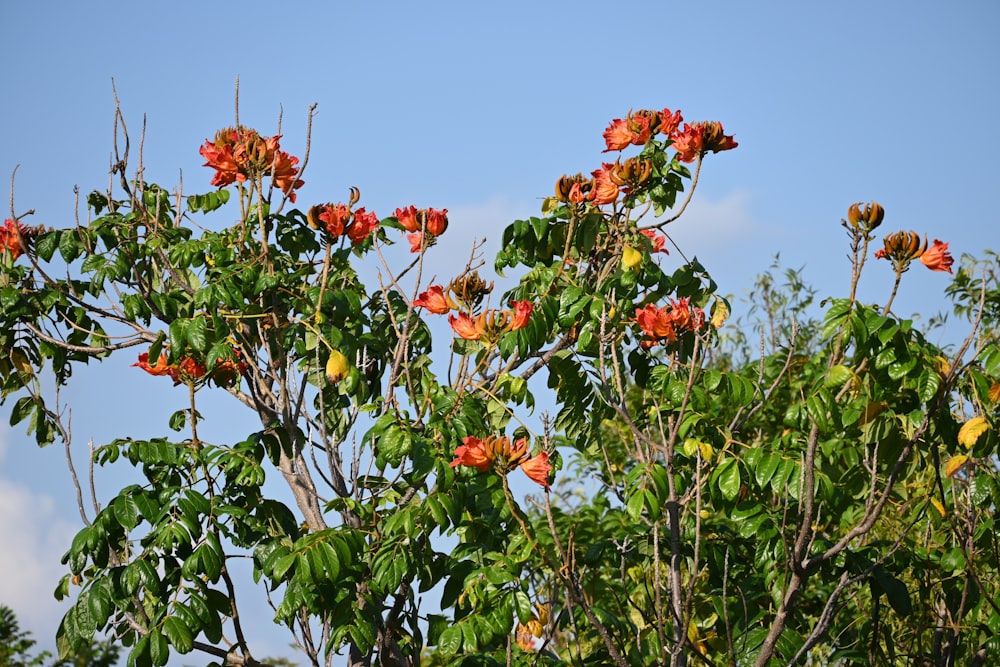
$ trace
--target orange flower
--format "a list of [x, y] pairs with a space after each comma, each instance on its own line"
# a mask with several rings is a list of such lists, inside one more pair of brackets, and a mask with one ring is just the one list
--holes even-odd
[[239, 379], [248, 369], [248, 364], [243, 360], [239, 351], [233, 350], [234, 359], [220, 359], [214, 368], [211, 376], [216, 385], [220, 387], [229, 387], [237, 383]]
[[449, 464], [452, 467], [462, 465], [476, 468], [479, 472], [488, 472], [491, 468], [496, 456], [495, 448], [488, 449], [487, 445], [489, 441], [484, 441], [469, 435], [463, 440], [464, 444], [456, 448], [455, 454], [457, 458]]
[[548, 461], [549, 456], [548, 453], [543, 451], [536, 456], [522, 461], [519, 466], [525, 474], [533, 481], [548, 489], [549, 485], [548, 479], [551, 471], [551, 466]]
[[274, 183], [293, 203], [297, 199], [294, 190], [304, 185], [304, 181], [297, 178], [300, 169], [296, 166], [300, 160], [279, 148], [280, 134], [264, 138], [255, 130], [248, 128], [225, 128], [216, 133], [214, 140], [207, 140], [198, 152], [207, 160], [204, 166], [211, 167], [217, 171], [210, 184], [221, 187], [271, 174]]
[[412, 232], [421, 232], [421, 226], [417, 218], [417, 209], [412, 205], [406, 208], [396, 208], [395, 215], [400, 225], [407, 231]]
[[426, 209], [426, 228], [427, 232], [435, 236], [439, 236], [445, 232], [448, 226], [447, 209], [439, 210], [432, 208]]
[[664, 108], [660, 113], [660, 120], [659, 133], [667, 136], [670, 138], [675, 135], [683, 119], [680, 110], [671, 113], [670, 108]]
[[422, 307], [435, 314], [444, 314], [456, 307], [454, 303], [450, 297], [444, 293], [443, 286], [430, 286], [427, 291], [420, 293], [417, 298], [413, 302], [414, 306]]
[[313, 211], [318, 210], [315, 218], [322, 222], [326, 230], [334, 239], [338, 238], [343, 234], [351, 216], [350, 207], [342, 203], [337, 204], [328, 204], [318, 207], [314, 207], [310, 209], [308, 218], [312, 217]]
[[644, 333], [654, 341], [664, 339], [673, 343], [677, 337], [674, 325], [674, 321], [669, 312], [652, 304], [647, 304], [646, 308], [636, 309], [636, 321]]
[[678, 151], [677, 157], [679, 161], [689, 163], [694, 161], [698, 156], [704, 152], [703, 145], [703, 137], [700, 125], [696, 123], [692, 124], [685, 124], [683, 131], [676, 133], [673, 138], [673, 148]]
[[616, 200], [619, 194], [619, 188], [612, 179], [611, 172], [615, 165], [604, 163], [601, 168], [592, 172], [593, 179], [593, 189], [590, 194], [593, 202], [598, 205], [610, 204]]
[[156, 376], [161, 376], [170, 375], [174, 368], [168, 362], [168, 358], [165, 353], [161, 353], [160, 357], [155, 365], [149, 364], [149, 352], [139, 354], [137, 362], [131, 366], [138, 367], [150, 374]]
[[669, 251], [665, 248], [666, 241], [666, 237], [657, 233], [652, 229], [644, 229], [639, 232], [651, 240], [653, 252], [661, 252], [669, 254]]
[[370, 235], [379, 225], [379, 220], [374, 212], [367, 212], [364, 206], [353, 213], [353, 221], [347, 229], [347, 234], [353, 245], [357, 245], [365, 241]]
[[217, 170], [211, 182], [213, 186], [224, 187], [238, 180], [245, 181], [246, 177], [236, 160], [234, 153], [234, 148], [237, 140], [238, 134], [235, 128], [226, 128], [217, 132], [213, 141], [206, 140], [205, 145], [199, 149], [200, 154], [208, 161], [203, 165]]
[[203, 378], [207, 373], [207, 369], [204, 363], [190, 356], [184, 358], [177, 367], [173, 367], [169, 373], [174, 380], [175, 386], [183, 382], [195, 382]]
[[923, 252], [920, 256], [920, 261], [928, 268], [935, 271], [945, 271], [952, 275], [953, 272], [951, 268], [954, 261], [948, 250], [949, 243], [945, 243], [935, 238], [932, 246]]
[[424, 237], [422, 232], [417, 232], [406, 235], [411, 247], [411, 253], [418, 253], [423, 249], [424, 245], [423, 241]]
[[521, 301], [511, 301], [510, 304], [514, 311], [514, 316], [510, 326], [510, 331], [518, 330], [527, 326], [535, 305], [526, 300]]
[[460, 313], [457, 317], [453, 315], [448, 315], [448, 321], [453, 330], [462, 338], [466, 340], [480, 340], [481, 333], [472, 318], [466, 313]]
[[604, 152], [608, 152], [614, 150], [622, 150], [628, 147], [632, 142], [632, 134], [629, 129], [627, 121], [623, 119], [614, 119], [603, 134], [607, 147]]
[[12, 259], [16, 260], [24, 251], [23, 236], [27, 233], [27, 228], [23, 223], [17, 222], [12, 219], [5, 219], [4, 224], [0, 229], [0, 251], [7, 251], [12, 255]]

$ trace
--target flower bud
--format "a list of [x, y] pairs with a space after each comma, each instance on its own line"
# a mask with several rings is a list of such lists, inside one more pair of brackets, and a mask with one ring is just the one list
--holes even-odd
[[861, 201], [851, 205], [848, 210], [848, 217], [847, 222], [853, 228], [866, 232], [870, 232], [877, 228], [882, 222], [884, 217], [884, 210], [882, 206], [876, 202], [865, 203], [863, 207]]

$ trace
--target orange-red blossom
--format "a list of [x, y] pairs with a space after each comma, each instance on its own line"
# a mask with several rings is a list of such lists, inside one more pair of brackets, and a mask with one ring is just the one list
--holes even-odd
[[647, 337], [640, 342], [640, 346], [647, 349], [658, 343], [669, 344], [675, 342], [680, 334], [686, 331], [697, 331], [704, 327], [705, 317], [702, 309], [690, 305], [689, 298], [671, 299], [668, 308], [661, 308], [652, 304], [636, 309], [636, 322]]
[[[149, 353], [145, 352], [138, 355], [138, 360], [133, 366], [137, 367], [154, 376], [170, 376], [175, 386], [182, 383], [197, 382], [205, 378], [209, 373], [204, 363], [190, 356], [183, 358], [179, 363], [170, 364], [166, 353], [161, 353], [157, 361], [153, 364], [149, 364]], [[248, 368], [248, 364], [240, 358], [239, 352], [235, 352], [236, 360], [221, 359], [216, 363], [210, 377], [218, 386], [227, 387], [232, 386]]]
[[692, 162], [698, 157], [710, 151], [717, 153], [726, 150], [730, 150], [738, 146], [732, 135], [725, 135], [722, 124], [715, 121], [702, 121], [684, 125], [684, 129], [673, 136], [673, 146], [678, 152], [677, 157], [679, 161], [688, 163]]
[[928, 248], [926, 236], [922, 239], [916, 231], [900, 231], [886, 235], [883, 240], [883, 247], [875, 252], [875, 259], [887, 259], [892, 262], [897, 272], [901, 273], [907, 270], [911, 261], [919, 258], [924, 265], [931, 270], [951, 273], [954, 260], [948, 250], [949, 244], [934, 238], [933, 244]]
[[462, 465], [474, 468], [480, 472], [495, 471], [499, 474], [506, 475], [518, 465], [528, 477], [545, 488], [549, 488], [548, 478], [552, 467], [548, 462], [548, 452], [542, 452], [533, 457], [529, 457], [527, 451], [527, 440], [523, 437], [512, 444], [507, 436], [488, 437], [484, 440], [469, 435], [455, 451], [456, 459], [450, 463], [451, 467]]
[[[434, 208], [418, 209], [411, 205], [405, 208], [396, 208], [395, 216], [400, 225], [408, 232], [407, 238], [411, 246], [411, 252], [415, 253], [430, 245], [436, 237], [442, 235], [446, 230], [449, 223], [447, 215], [448, 209], [439, 210]], [[424, 232], [428, 234], [426, 238]]]
[[230, 128], [218, 130], [213, 140], [207, 140], [198, 152], [207, 160], [204, 165], [217, 170], [210, 184], [223, 188], [235, 182], [251, 181], [266, 175], [272, 176], [273, 183], [293, 202], [297, 199], [294, 190], [305, 184], [298, 178], [299, 170], [297, 166], [299, 159], [280, 149], [280, 135], [265, 137], [250, 128]]
[[425, 291], [419, 294], [417, 298], [413, 301], [414, 306], [422, 307], [431, 312], [437, 314], [445, 314], [457, 306], [448, 294], [444, 292], [443, 286], [437, 285], [432, 285]]
[[23, 252], [23, 245], [21, 240], [27, 232], [26, 226], [18, 221], [17, 222], [12, 219], [5, 219], [2, 227], [0, 227], [0, 252], [6, 251], [12, 255], [12, 259], [16, 260]]
[[522, 301], [511, 301], [512, 311], [506, 310], [490, 309], [474, 317], [468, 313], [463, 312], [457, 315], [449, 315], [448, 320], [454, 332], [464, 339], [469, 340], [477, 340], [494, 341], [501, 335], [508, 332], [518, 330], [527, 326], [535, 305], [526, 300]]

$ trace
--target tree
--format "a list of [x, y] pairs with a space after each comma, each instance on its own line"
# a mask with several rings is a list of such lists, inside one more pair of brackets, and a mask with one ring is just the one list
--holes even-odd
[[[44, 651], [33, 657], [28, 653], [34, 648], [36, 641], [30, 637], [31, 632], [21, 631], [19, 622], [13, 610], [5, 605], [0, 605], [0, 665], [7, 667], [32, 667], [44, 665], [51, 655]], [[50, 667], [111, 667], [117, 663], [120, 649], [109, 640], [103, 640], [82, 644], [79, 650], [52, 663]]]
[[[11, 423], [27, 420], [40, 445], [71, 439], [64, 411], [43, 394], [42, 374], [63, 387], [76, 365], [113, 354], [133, 354], [138, 371], [173, 380], [181, 407], [168, 419], [175, 436], [105, 442], [92, 453], [97, 465], [134, 465], [141, 482], [120, 489], [105, 506], [79, 507], [85, 525], [69, 548], [60, 596], [81, 585], [58, 633], [64, 655], [106, 630], [128, 647], [134, 665], [164, 665], [170, 653], [202, 652], [230, 665], [259, 665], [244, 625], [243, 585], [266, 586], [276, 623], [287, 627], [309, 664], [328, 664], [342, 651], [352, 664], [771, 665], [825, 660], [980, 665], [998, 650], [996, 442], [1000, 376], [997, 258], [963, 264], [948, 291], [971, 330], [954, 348], [940, 349], [890, 307], [911, 265], [951, 273], [949, 246], [908, 231], [889, 234], [872, 257], [893, 267], [895, 283], [884, 307], [862, 303], [855, 295], [885, 213], [877, 203], [851, 205], [845, 221], [852, 261], [848, 295], [823, 304], [822, 317], [810, 321], [808, 289], [775, 290], [773, 278], [762, 280], [768, 336], [759, 348], [724, 336], [731, 307], [702, 265], [673, 245], [667, 273], [668, 226], [681, 220], [708, 155], [737, 147], [718, 122], [684, 123], [679, 111], [634, 111], [604, 130], [607, 149], [622, 156], [587, 175], [561, 176], [538, 216], [510, 224], [493, 266], [522, 273], [497, 304], [475, 248], [465, 269], [446, 283], [428, 285], [423, 276], [448, 225], [447, 210], [408, 205], [381, 219], [360, 204], [360, 190], [351, 187], [346, 201], [295, 208], [306, 163], [283, 150], [278, 139], [239, 125], [221, 130], [201, 147], [216, 190], [187, 196], [128, 175], [128, 137], [120, 111], [116, 117], [115, 189], [88, 195], [89, 222], [53, 230], [27, 226], [13, 213], [0, 240], [0, 286], [3, 398], [13, 397]], [[198, 436], [207, 392], [228, 392], [260, 425], [219, 444]], [[268, 472], [277, 472], [295, 499], [288, 507], [263, 485]], [[213, 232], [193, 220], [221, 209], [236, 223]], [[253, 560], [253, 582], [238, 578], [237, 560]], [[434, 348], [447, 315], [450, 346]], [[556, 408], [535, 415], [536, 395]], [[529, 482], [509, 482], [519, 467]]]

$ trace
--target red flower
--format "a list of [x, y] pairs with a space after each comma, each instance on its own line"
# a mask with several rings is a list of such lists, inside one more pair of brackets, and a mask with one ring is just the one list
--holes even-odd
[[510, 331], [518, 330], [527, 326], [532, 312], [535, 305], [526, 300], [522, 301], [511, 301], [510, 304], [514, 311], [514, 316], [510, 326]]
[[427, 291], [420, 293], [417, 298], [413, 302], [414, 306], [422, 307], [435, 314], [445, 314], [456, 306], [449, 296], [445, 294], [442, 286], [430, 286]]
[[666, 237], [657, 233], [651, 229], [640, 230], [640, 233], [649, 238], [652, 244], [653, 252], [662, 252], [668, 254], [670, 252], [665, 248], [666, 241]]
[[400, 224], [406, 230], [410, 232], [421, 232], [421, 225], [417, 218], [417, 209], [412, 205], [404, 209], [397, 208], [395, 212], [395, 216]]
[[582, 203], [588, 198], [586, 190], [593, 186], [591, 181], [586, 183], [575, 183], [571, 186], [568, 197], [569, 202], [577, 204]]
[[536, 456], [522, 461], [520, 467], [525, 474], [533, 481], [548, 489], [549, 485], [548, 479], [551, 471], [551, 466], [548, 461], [549, 456], [548, 453], [543, 451]]
[[480, 472], [488, 472], [491, 468], [496, 455], [495, 447], [488, 447], [490, 440], [484, 441], [469, 435], [463, 440], [464, 444], [456, 448], [455, 454], [456, 458], [449, 466], [454, 467], [462, 465], [476, 468]]
[[185, 357], [176, 368], [171, 368], [169, 374], [174, 380], [175, 385], [185, 382], [195, 382], [203, 378], [207, 373], [207, 369], [204, 363], [192, 357]]
[[370, 213], [363, 207], [354, 212], [353, 217], [353, 221], [347, 229], [347, 234], [353, 245], [357, 245], [365, 241], [373, 231], [378, 227], [379, 223], [377, 216], [374, 212]]
[[343, 235], [345, 229], [351, 217], [350, 207], [340, 202], [339, 204], [329, 204], [322, 207], [317, 217], [325, 226], [326, 231], [335, 239]]
[[648, 304], [645, 308], [636, 309], [636, 321], [646, 335], [654, 341], [663, 339], [673, 343], [677, 337], [674, 327], [674, 321], [669, 312], [652, 304]]
[[629, 129], [627, 121], [623, 119], [614, 119], [603, 134], [607, 147], [604, 152], [608, 152], [614, 150], [622, 150], [628, 147], [632, 142], [632, 134]]
[[670, 138], [675, 135], [683, 119], [680, 110], [671, 113], [670, 108], [664, 108], [660, 113], [660, 122], [659, 133], [667, 136]]
[[600, 205], [613, 203], [617, 198], [619, 194], [619, 186], [612, 180], [611, 171], [616, 165], [604, 163], [601, 168], [592, 172], [593, 180], [593, 187], [590, 196], [595, 204]]
[[149, 364], [149, 352], [139, 354], [137, 362], [131, 366], [138, 367], [150, 374], [156, 376], [161, 376], [170, 375], [174, 368], [168, 363], [168, 359], [165, 353], [161, 354], [156, 364], [154, 365]]
[[673, 139], [673, 146], [678, 152], [677, 158], [682, 162], [691, 163], [703, 152], [703, 138], [701, 128], [699, 124], [695, 123], [693, 124], [685, 124], [683, 131], [676, 133]]
[[406, 235], [411, 247], [411, 253], [418, 253], [424, 248], [423, 237], [423, 232], [417, 232]]
[[938, 271], [945, 271], [952, 275], [953, 272], [951, 268], [954, 261], [948, 250], [949, 243], [946, 243], [934, 238], [933, 245], [920, 255], [920, 261], [931, 270]]
[[448, 315], [448, 322], [452, 329], [462, 338], [466, 340], [480, 340], [481, 333], [475, 322], [467, 313], [460, 313], [457, 317], [453, 315]]
[[426, 226], [427, 232], [435, 236], [439, 236], [444, 233], [448, 226], [447, 209], [438, 210], [433, 208], [426, 209]]
[[12, 219], [5, 219], [4, 224], [0, 229], [0, 251], [7, 251], [12, 255], [12, 259], [16, 260], [24, 251], [24, 247], [22, 239], [27, 230], [26, 226], [19, 222], [16, 222]]
[[738, 144], [731, 135], [725, 135], [722, 124], [714, 121], [685, 124], [683, 131], [676, 134], [673, 138], [674, 143], [673, 147], [678, 151], [678, 159], [682, 162], [692, 162], [699, 156], [709, 151], [718, 152], [735, 148]]
[[217, 132], [213, 141], [206, 140], [205, 145], [199, 149], [200, 154], [207, 160], [204, 166], [212, 167], [217, 171], [211, 182], [212, 186], [224, 187], [238, 180], [245, 181], [246, 177], [235, 158], [234, 150], [238, 135], [237, 131], [233, 128], [226, 128]]
[[297, 199], [294, 190], [305, 184], [298, 177], [298, 159], [279, 149], [280, 134], [264, 138], [255, 130], [248, 128], [225, 128], [216, 133], [214, 140], [207, 140], [198, 152], [206, 159], [205, 165], [217, 170], [210, 184], [223, 187], [238, 181], [252, 180], [265, 175], [271, 175], [274, 183], [293, 203]]

